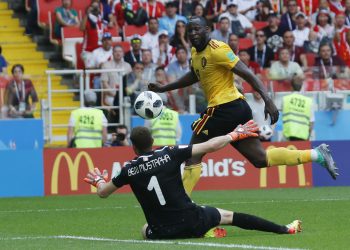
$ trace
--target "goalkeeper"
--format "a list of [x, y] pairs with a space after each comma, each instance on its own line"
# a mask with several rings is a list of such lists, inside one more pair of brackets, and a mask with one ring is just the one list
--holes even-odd
[[[132, 130], [130, 138], [135, 152], [138, 156], [127, 164], [118, 175], [114, 176], [111, 181], [106, 182], [108, 173], [104, 171], [102, 175], [97, 168], [92, 172], [88, 173], [85, 181], [97, 187], [97, 193], [101, 198], [105, 198], [124, 185], [130, 185], [143, 210], [147, 223], [142, 230], [143, 238], [148, 239], [161, 239], [203, 237], [208, 230], [219, 225], [231, 225], [250, 230], [256, 230], [281, 234], [294, 234], [301, 231], [301, 221], [295, 220], [287, 225], [279, 225], [269, 221], [252, 215], [224, 210], [207, 206], [199, 206], [193, 203], [185, 191], [181, 178], [180, 165], [189, 158], [218, 150], [224, 147], [229, 143], [235, 142], [248, 137], [257, 137], [258, 127], [252, 120], [243, 125], [239, 125], [234, 131], [222, 136], [216, 137], [200, 144], [177, 146], [167, 146], [152, 151], [153, 139], [149, 130], [144, 127], [137, 127]], [[224, 237], [226, 233], [225, 229], [216, 228], [214, 232], [214, 237]]]

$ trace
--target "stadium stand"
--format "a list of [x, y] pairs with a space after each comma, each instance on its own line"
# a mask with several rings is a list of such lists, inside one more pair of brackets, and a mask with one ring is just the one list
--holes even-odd
[[148, 31], [148, 29], [147, 25], [139, 26], [133, 25], [129, 25], [125, 24], [123, 28], [123, 33], [125, 40], [127, 40], [128, 41], [133, 35], [138, 34], [142, 36]]

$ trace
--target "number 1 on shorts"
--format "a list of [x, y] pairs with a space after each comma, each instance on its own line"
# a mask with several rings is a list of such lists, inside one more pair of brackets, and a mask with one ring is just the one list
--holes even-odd
[[150, 191], [155, 190], [157, 197], [159, 201], [159, 202], [162, 206], [166, 204], [166, 202], [164, 198], [163, 194], [159, 185], [159, 183], [156, 176], [152, 176], [148, 185], [147, 189]]

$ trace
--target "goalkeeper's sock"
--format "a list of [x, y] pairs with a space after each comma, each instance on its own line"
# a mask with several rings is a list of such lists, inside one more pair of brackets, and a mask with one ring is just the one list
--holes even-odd
[[292, 166], [300, 164], [305, 163], [311, 162], [313, 160], [312, 157], [315, 157], [313, 150], [293, 150], [282, 147], [280, 147], [276, 148], [270, 149], [266, 151], [268, 166], [285, 165], [292, 165]]
[[235, 226], [248, 230], [256, 230], [260, 231], [271, 232], [280, 234], [284, 234], [288, 233], [288, 229], [287, 227], [283, 225], [279, 225], [272, 222], [256, 216], [247, 214], [234, 212], [233, 216], [232, 225]]
[[192, 196], [191, 195], [193, 189], [196, 185], [200, 178], [201, 172], [201, 163], [192, 165], [188, 166], [185, 166], [182, 179], [185, 190], [188, 196]]

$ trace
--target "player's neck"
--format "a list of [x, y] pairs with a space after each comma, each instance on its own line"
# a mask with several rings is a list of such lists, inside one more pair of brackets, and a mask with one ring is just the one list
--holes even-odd
[[200, 45], [196, 47], [195, 47], [197, 52], [200, 52], [204, 50], [208, 44], [211, 39], [208, 37], [207, 37], [205, 42]]

